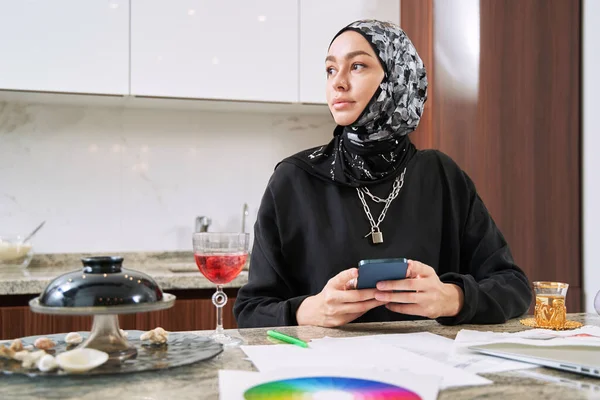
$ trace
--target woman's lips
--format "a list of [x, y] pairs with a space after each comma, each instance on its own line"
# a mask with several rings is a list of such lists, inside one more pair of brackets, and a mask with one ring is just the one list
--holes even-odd
[[336, 110], [341, 110], [346, 109], [351, 107], [356, 102], [350, 101], [337, 101], [333, 103], [333, 108]]

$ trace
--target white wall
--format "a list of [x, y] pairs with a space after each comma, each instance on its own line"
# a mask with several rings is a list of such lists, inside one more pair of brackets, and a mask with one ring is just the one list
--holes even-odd
[[251, 209], [246, 231], [251, 232], [264, 189], [276, 163], [285, 157], [303, 149], [325, 143], [330, 139], [334, 125], [330, 117], [253, 114], [60, 106], [21, 105], [0, 102], [0, 233], [26, 233], [44, 219], [47, 223], [34, 242], [37, 253], [82, 252], [191, 250], [191, 236], [196, 215], [206, 215], [214, 219], [210, 230], [240, 231], [242, 207], [246, 201]]
[[598, 95], [600, 91], [600, 22], [600, 0], [583, 0], [583, 77], [582, 81], [583, 95], [583, 192], [583, 261], [585, 304], [587, 312], [594, 312], [594, 297], [600, 289], [600, 265], [598, 264], [600, 247], [600, 175], [600, 157], [598, 153], [600, 146], [600, 99]]

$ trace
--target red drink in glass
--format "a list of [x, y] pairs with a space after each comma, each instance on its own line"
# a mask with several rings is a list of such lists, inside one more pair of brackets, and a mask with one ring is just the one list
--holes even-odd
[[228, 300], [227, 295], [223, 290], [223, 285], [230, 282], [238, 276], [246, 263], [248, 258], [249, 234], [245, 233], [238, 233], [201, 232], [192, 234], [192, 242], [195, 261], [199, 270], [208, 280], [216, 285], [216, 291], [212, 297], [212, 301], [216, 308], [217, 319], [216, 330], [210, 337], [217, 342], [227, 346], [236, 346], [243, 343], [243, 339], [226, 334], [223, 327], [223, 310]]
[[230, 254], [231, 253], [225, 254], [213, 253], [211, 254], [195, 254], [195, 261], [201, 273], [211, 282], [217, 284], [225, 284], [230, 282], [238, 276], [246, 263], [248, 257], [248, 253]]

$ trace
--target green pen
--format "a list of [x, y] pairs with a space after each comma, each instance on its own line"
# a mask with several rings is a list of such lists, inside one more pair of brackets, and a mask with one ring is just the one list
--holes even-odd
[[268, 330], [267, 335], [271, 337], [282, 341], [291, 344], [299, 346], [304, 348], [308, 348], [308, 344], [305, 342], [297, 338], [290, 336], [284, 334], [277, 331], [272, 330]]

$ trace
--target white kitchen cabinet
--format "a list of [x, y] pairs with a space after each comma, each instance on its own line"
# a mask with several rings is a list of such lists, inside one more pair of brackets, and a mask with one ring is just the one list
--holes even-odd
[[284, 102], [296, 102], [298, 98], [298, 0], [132, 0], [131, 41], [131, 95], [141, 96]]
[[355, 20], [369, 18], [393, 22], [399, 24], [400, 20], [400, 0], [300, 0], [300, 92], [299, 101], [303, 103], [325, 103], [325, 87], [326, 83], [325, 64], [325, 59], [329, 45], [334, 35], [342, 28]]
[[126, 95], [129, 88], [129, 0], [0, 0], [0, 89], [35, 91], [109, 94]]

